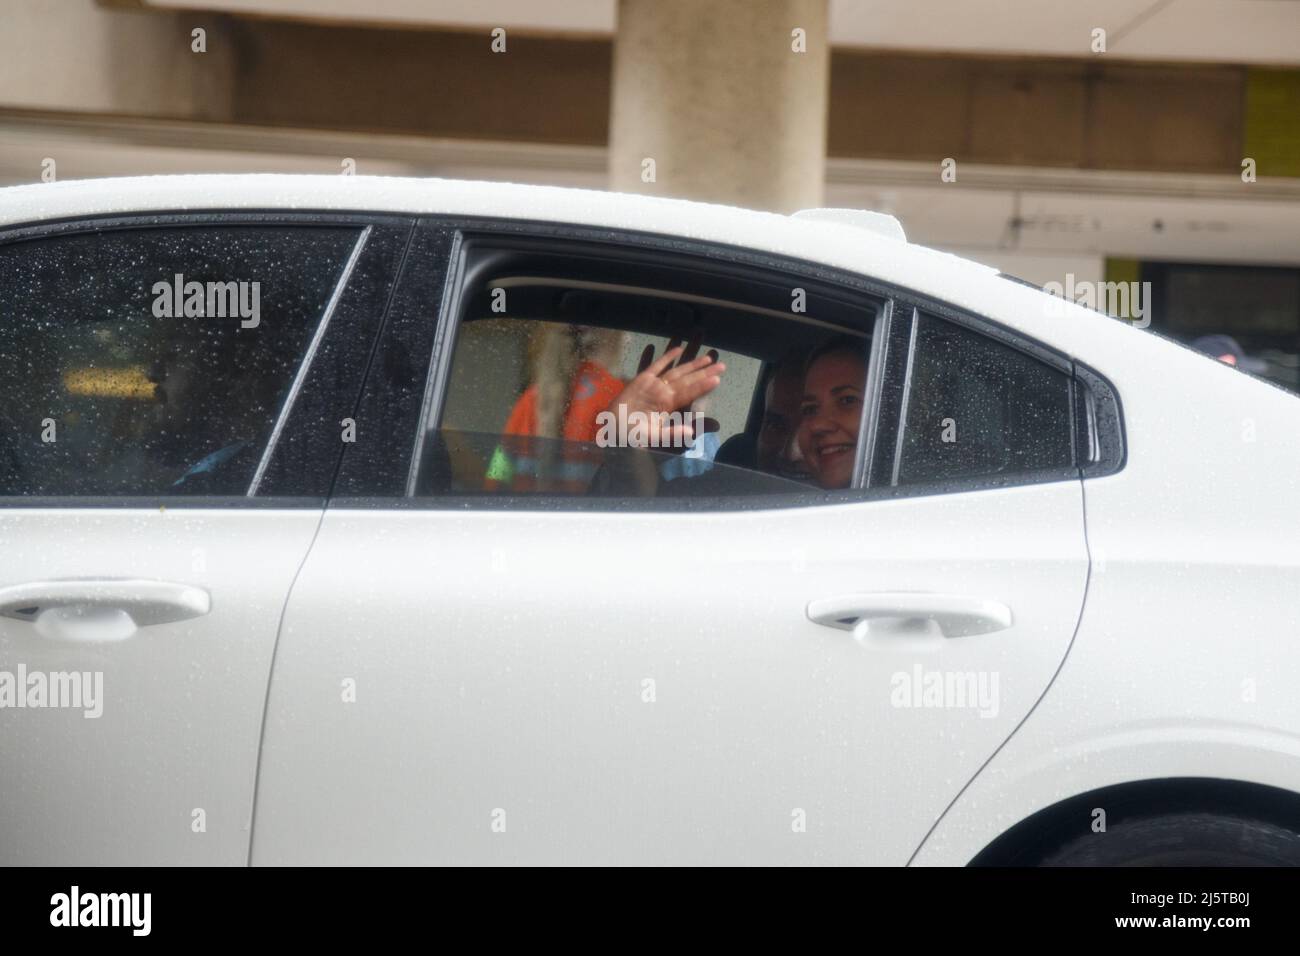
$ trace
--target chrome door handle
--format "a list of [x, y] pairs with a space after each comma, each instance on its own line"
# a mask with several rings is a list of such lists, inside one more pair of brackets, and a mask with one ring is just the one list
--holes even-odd
[[102, 642], [125, 639], [142, 627], [173, 623], [205, 615], [212, 609], [209, 592], [195, 586], [155, 580], [116, 578], [87, 578], [83, 579], [60, 579], [32, 582], [0, 588], [0, 617], [33, 623], [39, 633], [48, 637]]
[[857, 633], [863, 626], [869, 628], [870, 622], [890, 619], [905, 623], [933, 621], [945, 637], [971, 636], [1003, 630], [1012, 626], [1014, 619], [1010, 607], [993, 600], [959, 595], [924, 592], [877, 592], [840, 596], [809, 602], [806, 615], [812, 622]]

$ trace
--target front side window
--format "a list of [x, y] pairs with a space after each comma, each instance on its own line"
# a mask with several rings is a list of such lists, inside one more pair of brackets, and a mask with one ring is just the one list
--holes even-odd
[[72, 496], [245, 495], [359, 233], [349, 228], [212, 225], [118, 230], [36, 238], [0, 245], [0, 353], [5, 367], [0, 382], [0, 496]]

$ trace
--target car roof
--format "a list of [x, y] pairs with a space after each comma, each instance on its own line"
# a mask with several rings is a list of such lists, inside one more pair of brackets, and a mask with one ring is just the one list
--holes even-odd
[[765, 252], [847, 270], [998, 321], [1081, 359], [1127, 353], [1134, 363], [1153, 349], [1164, 351], [1170, 346], [1130, 326], [999, 275], [994, 268], [906, 241], [888, 229], [853, 224], [854, 216], [814, 215], [792, 216], [682, 200], [571, 188], [431, 178], [351, 176], [344, 175], [224, 174], [112, 178], [0, 187], [0, 227], [86, 217], [157, 212], [189, 212], [237, 210], [333, 211], [482, 217], [573, 224], [686, 238]]
[[257, 174], [249, 175], [192, 175], [98, 179], [0, 188], [0, 226], [87, 216], [163, 211], [207, 211], [237, 209], [324, 210], [460, 215], [565, 223], [631, 230], [703, 240], [773, 253], [848, 269], [911, 287], [941, 266], [945, 276], [995, 276], [993, 268], [885, 235], [879, 230], [814, 216], [790, 216], [689, 201], [570, 188], [428, 178]]

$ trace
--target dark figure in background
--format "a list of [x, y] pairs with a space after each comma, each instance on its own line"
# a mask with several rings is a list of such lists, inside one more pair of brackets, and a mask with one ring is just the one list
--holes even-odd
[[1212, 334], [1199, 337], [1190, 343], [1190, 347], [1238, 369], [1253, 373], [1260, 373], [1266, 370], [1267, 362], [1247, 356], [1238, 342], [1231, 336], [1224, 334]]

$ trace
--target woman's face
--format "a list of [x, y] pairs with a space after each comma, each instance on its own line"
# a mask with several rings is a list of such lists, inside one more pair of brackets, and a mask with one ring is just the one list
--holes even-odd
[[822, 487], [828, 489], [847, 488], [852, 482], [856, 447], [862, 415], [865, 363], [862, 359], [847, 351], [834, 351], [815, 359], [806, 372], [798, 440], [801, 452], [813, 476]]

